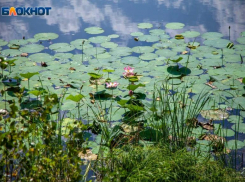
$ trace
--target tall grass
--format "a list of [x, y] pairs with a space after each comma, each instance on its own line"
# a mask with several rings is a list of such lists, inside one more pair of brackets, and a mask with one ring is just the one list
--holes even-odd
[[195, 103], [190, 99], [185, 87], [178, 91], [179, 92], [170, 91], [167, 86], [163, 84], [162, 87], [156, 87], [154, 93], [153, 92], [152, 105], [151, 111], [149, 114], [150, 116], [148, 120], [148, 126], [152, 128], [157, 131], [156, 141], [159, 142], [161, 141], [165, 143], [170, 140], [173, 147], [181, 148], [185, 147], [188, 141], [190, 141], [192, 135], [192, 131], [194, 127], [196, 119], [204, 106], [208, 102], [209, 98], [209, 94], [206, 92], [202, 92], [197, 99]]

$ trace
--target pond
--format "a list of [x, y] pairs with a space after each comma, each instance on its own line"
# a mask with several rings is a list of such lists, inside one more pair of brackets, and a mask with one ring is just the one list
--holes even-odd
[[[0, 89], [8, 92], [1, 92], [0, 103], [0, 109], [13, 110], [12, 100], [19, 104], [16, 109], [23, 113], [28, 108], [31, 116], [34, 112], [40, 112], [40, 106], [50, 102], [52, 106], [52, 113], [56, 113], [58, 118], [66, 117], [62, 123], [57, 122], [60, 127], [60, 134], [65, 137], [74, 131], [70, 128], [80, 128], [76, 120], [81, 120], [89, 127], [82, 131], [82, 139], [89, 140], [86, 144], [88, 148], [92, 148], [92, 153], [97, 155], [101, 149], [98, 141], [102, 141], [102, 133], [107, 129], [112, 136], [117, 136], [122, 131], [113, 134], [114, 128], [121, 127], [124, 133], [132, 133], [139, 129], [138, 126], [144, 121], [145, 130], [140, 132], [141, 141], [154, 142], [158, 137], [149, 137], [153, 132], [158, 136], [159, 127], [156, 123], [161, 121], [169, 127], [169, 137], [174, 138], [176, 124], [183, 122], [183, 118], [188, 121], [184, 126], [195, 126], [191, 129], [190, 136], [195, 138], [198, 145], [204, 151], [216, 142], [221, 140], [218, 136], [226, 138], [227, 142], [225, 146], [229, 149], [239, 148], [239, 155], [243, 153], [245, 145], [245, 78], [245, 19], [245, 2], [241, 0], [134, 0], [127, 1], [119, 0], [90, 1], [86, 0], [73, 0], [17, 1], [1, 0], [0, 7], [52, 7], [48, 15], [34, 15], [0, 16], [0, 34], [1, 80]], [[57, 96], [53, 95], [47, 102], [47, 92], [55, 93], [62, 98], [63, 104], [54, 107]], [[103, 132], [90, 132], [90, 125], [96, 119]], [[110, 138], [102, 146], [105, 153], [111, 148], [115, 138]], [[176, 93], [176, 98], [162, 93], [163, 88], [157, 89], [163, 85], [171, 93]], [[169, 115], [163, 120], [163, 113], [175, 110], [173, 115]], [[208, 103], [203, 95], [206, 91], [211, 95]], [[11, 87], [19, 85], [26, 88], [17, 90]], [[182, 113], [181, 109], [186, 107], [194, 112], [189, 114], [189, 109]], [[96, 110], [99, 114], [95, 114], [94, 103], [100, 104]], [[2, 119], [0, 126], [2, 132], [5, 124]], [[41, 139], [37, 137], [34, 143], [39, 143]], [[19, 95], [27, 100], [20, 101]], [[212, 146], [215, 153], [218, 146]], [[197, 113], [199, 106], [201, 108], [199, 116]], [[234, 160], [243, 163], [244, 159]], [[171, 123], [176, 116], [176, 123]], [[5, 132], [12, 130], [5, 127]], [[19, 130], [23, 124], [18, 123]], [[154, 101], [162, 103], [154, 105]], [[108, 120], [109, 126], [104, 125]], [[171, 104], [164, 105], [166, 101]], [[167, 98], [162, 98], [161, 93]], [[41, 126], [40, 122], [35, 123]]]
[[[233, 42], [239, 37], [241, 32], [245, 30], [244, 13], [245, 2], [242, 0], [227, 1], [229, 0], [176, 0], [172, 1], [168, 0], [132, 0], [128, 1], [116, 0], [111, 0], [99, 1], [93, 0], [89, 1], [87, 0], [81, 1], [77, 0], [65, 1], [67, 0], [57, 1], [53, 0], [45, 1], [38, 1], [32, 0], [27, 2], [23, 1], [16, 1], [2, 0], [0, 3], [1, 7], [7, 6], [22, 7], [35, 7], [40, 6], [51, 7], [50, 15], [36, 16], [1, 17], [0, 22], [1, 30], [0, 37], [8, 41], [15, 39], [19, 39], [23, 37], [29, 38], [33, 37], [36, 33], [45, 32], [52, 32], [60, 35], [58, 42], [69, 42], [78, 38], [87, 38], [90, 36], [84, 32], [84, 29], [91, 26], [99, 26], [105, 30], [105, 35], [116, 34], [120, 36], [119, 40], [114, 40], [121, 45], [132, 47], [135, 43], [129, 33], [139, 31], [137, 23], [148, 22], [153, 24], [155, 28], [162, 27], [167, 23], [172, 22], [180, 22], [186, 25], [182, 31], [189, 30], [199, 31], [200, 33], [209, 32], [220, 32], [227, 38], [229, 34], [229, 25], [231, 28], [230, 35]], [[176, 35], [176, 31], [168, 30], [171, 36]]]

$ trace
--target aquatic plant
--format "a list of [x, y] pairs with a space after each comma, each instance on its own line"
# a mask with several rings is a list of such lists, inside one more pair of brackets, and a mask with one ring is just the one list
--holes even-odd
[[[195, 31], [186, 31], [171, 38], [163, 29], [155, 28], [149, 23], [141, 23], [137, 26], [145, 32], [131, 32], [132, 37], [137, 43], [144, 42], [148, 44], [132, 47], [121, 47], [111, 41], [119, 35], [97, 36], [86, 39], [78, 39], [68, 43], [55, 43], [50, 45], [50, 41], [59, 37], [55, 33], [44, 33], [36, 34], [34, 38], [13, 40], [9, 42], [0, 39], [0, 66], [2, 70], [0, 86], [0, 110], [0, 149], [1, 181], [18, 180], [65, 181], [86, 181], [89, 171], [93, 170], [99, 179], [106, 180], [114, 177], [120, 180], [142, 181], [152, 179], [179, 180], [182, 175], [185, 180], [213, 180], [222, 181], [226, 177], [233, 177], [234, 172], [226, 176], [228, 168], [223, 168], [212, 159], [223, 161], [224, 165], [239, 169], [238, 162], [242, 161], [241, 150], [245, 145], [243, 140], [245, 109], [244, 86], [244, 67], [243, 60], [244, 54], [245, 32], [241, 33], [241, 37], [237, 39], [238, 44], [222, 38], [223, 34], [215, 32], [200, 33]], [[180, 30], [186, 25], [176, 22], [165, 24], [166, 29], [176, 29]], [[99, 34], [105, 31], [99, 27], [91, 27], [84, 30], [89, 34]], [[191, 166], [203, 168], [202, 178], [194, 173]], [[172, 158], [178, 165], [165, 166], [170, 163]], [[52, 54], [41, 52], [46, 46]], [[156, 159], [158, 151], [163, 153], [159, 157], [163, 162]], [[74, 50], [80, 50], [81, 54], [73, 54]], [[178, 168], [179, 164], [186, 167], [185, 169]], [[197, 42], [196, 36], [204, 41]], [[29, 95], [28, 101], [24, 98]]]

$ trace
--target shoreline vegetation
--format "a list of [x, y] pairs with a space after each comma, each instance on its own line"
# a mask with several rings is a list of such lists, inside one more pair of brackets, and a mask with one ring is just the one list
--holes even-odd
[[[191, 31], [176, 35], [172, 40], [162, 29], [151, 29], [152, 25], [148, 23], [140, 23], [137, 27], [147, 30], [151, 28], [149, 36], [139, 32], [131, 33], [135, 41], [158, 42], [150, 46], [138, 46], [133, 48], [119, 47], [109, 40], [117, 35], [92, 37], [88, 40], [80, 39], [67, 43], [53, 43], [49, 47], [55, 54], [40, 53], [51, 40], [58, 38], [58, 34], [50, 33], [35, 34], [34, 38], [15, 40], [8, 42], [0, 39], [0, 65], [1, 69], [0, 96], [0, 177], [1, 181], [107, 181], [213, 181], [217, 182], [232, 181], [245, 181], [244, 175], [243, 148], [245, 144], [241, 139], [245, 130], [244, 118], [245, 114], [245, 85], [243, 57], [245, 32], [242, 32], [237, 45], [228, 40], [222, 39], [220, 33], [206, 33], [202, 35], [205, 40], [203, 45], [195, 41], [195, 37], [201, 36], [199, 32]], [[90, 34], [100, 34], [105, 31], [98, 27], [91, 27], [84, 30]], [[181, 23], [168, 23], [165, 28], [180, 29], [185, 25]], [[81, 54], [70, 54], [75, 49], [81, 50]], [[185, 43], [184, 38], [193, 39], [193, 42]], [[128, 56], [133, 52], [140, 55], [136, 56]]]

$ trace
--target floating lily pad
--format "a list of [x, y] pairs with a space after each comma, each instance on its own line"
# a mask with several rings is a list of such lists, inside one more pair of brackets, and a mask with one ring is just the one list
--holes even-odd
[[185, 25], [182, 23], [175, 22], [171, 23], [167, 23], [165, 26], [166, 28], [171, 29], [182, 29]]
[[110, 50], [110, 54], [118, 56], [127, 56], [131, 54], [132, 53], [132, 49], [128, 47], [118, 47], [114, 48]]
[[160, 43], [156, 43], [152, 45], [153, 48], [158, 49], [163, 49], [172, 47], [172, 43], [170, 42], [162, 42]]
[[104, 52], [106, 53], [99, 54], [96, 56], [94, 56], [98, 59], [106, 59], [111, 57], [111, 56], [108, 52]]
[[245, 131], [245, 123], [237, 123], [235, 124], [231, 127], [234, 131], [236, 131], [240, 133], [244, 133]]
[[227, 143], [227, 147], [230, 149], [234, 149], [232, 150], [236, 149], [240, 149], [244, 147], [245, 145], [242, 141], [238, 140], [229, 140]]
[[225, 110], [206, 110], [204, 111], [205, 110], [201, 111], [201, 115], [205, 118], [207, 119], [220, 120], [227, 119], [229, 115]]
[[135, 46], [137, 47], [133, 47], [132, 50], [137, 53], [150, 53], [154, 51], [154, 48], [150, 46]]
[[94, 48], [90, 48], [83, 50], [84, 53], [88, 55], [94, 55], [96, 58], [96, 55], [104, 53], [104, 52], [107, 50], [101, 47], [92, 47]]
[[245, 44], [245, 37], [239, 37], [238, 39], [237, 37], [237, 42], [239, 42], [241, 44]]
[[13, 49], [6, 49], [2, 51], [1, 50], [1, 54], [5, 56], [9, 56], [8, 55], [12, 57], [15, 56], [22, 54], [21, 53], [21, 51]]
[[245, 97], [238, 97], [231, 99], [234, 101], [235, 107], [236, 105], [239, 109], [239, 107], [245, 108]]
[[210, 39], [212, 40], [209, 39], [207, 40], [206, 40], [202, 43], [205, 45], [214, 47], [219, 48], [226, 48], [227, 44], [231, 42], [230, 41], [225, 39]]
[[161, 56], [167, 57], [167, 58], [175, 56], [177, 53], [177, 52], [172, 51], [168, 49], [160, 49], [155, 52], [155, 53]]
[[73, 54], [69, 53], [56, 53], [54, 56], [54, 58], [61, 59], [67, 59], [72, 58]]
[[100, 34], [104, 32], [104, 30], [102, 28], [98, 27], [88, 27], [90, 28], [85, 28], [84, 31], [89, 34]]
[[169, 84], [178, 85], [182, 83], [183, 82], [179, 79], [169, 79], [168, 82]]
[[196, 37], [200, 35], [200, 33], [196, 31], [187, 31], [181, 34], [183, 35], [183, 36], [187, 38], [192, 38]]
[[76, 46], [74, 47], [80, 50], [93, 47], [93, 45], [89, 44], [91, 42], [86, 39], [77, 39], [75, 40], [70, 42], [70, 44]]
[[223, 35], [223, 34], [216, 32], [207, 32], [203, 34], [202, 37], [202, 38], [210, 40], [219, 39], [224, 36]]
[[95, 36], [97, 37], [92, 37], [88, 39], [90, 42], [98, 44], [99, 43], [109, 42], [110, 40], [110, 38], [106, 36]]
[[67, 43], [57, 43], [50, 45], [49, 48], [50, 49], [57, 52], [68, 52], [73, 50], [76, 48], [74, 46]]
[[24, 45], [28, 43], [28, 41], [23, 39], [18, 39], [16, 40], [11, 40], [9, 43], [9, 45], [14, 45], [12, 44], [19, 45]]
[[31, 44], [27, 45], [23, 47], [21, 47], [20, 51], [27, 53], [36, 53], [41, 51], [45, 48], [44, 47], [43, 45], [35, 44]]
[[179, 66], [169, 66], [167, 69], [168, 73], [174, 75], [181, 75], [182, 73], [181, 74]]
[[220, 136], [227, 137], [231, 137], [235, 135], [235, 132], [234, 131], [230, 129], [223, 128], [219, 130], [220, 131], [216, 133]]
[[148, 32], [152, 35], [160, 35], [165, 34], [165, 31], [161, 29], [153, 29]]
[[243, 118], [236, 115], [232, 115], [228, 117], [230, 118], [226, 119], [231, 123], [239, 123], [243, 122]]
[[34, 38], [38, 40], [44, 40], [55, 39], [59, 37], [59, 35], [55, 33], [37, 33], [39, 34], [35, 34]]
[[4, 46], [8, 44], [8, 42], [2, 39], [0, 39], [0, 46]]
[[121, 59], [121, 63], [125, 64], [130, 65], [138, 64], [141, 60], [137, 57], [133, 56], [127, 56], [129, 57], [125, 57]]
[[29, 38], [31, 39], [25, 39], [30, 43], [37, 43], [38, 41], [38, 40], [34, 38]]
[[113, 42], [105, 42], [100, 44], [102, 45], [100, 46], [107, 48], [113, 48], [118, 47], [118, 44], [117, 44]]
[[116, 34], [112, 34], [107, 37], [112, 38], [118, 38], [120, 36]]
[[44, 53], [37, 53], [35, 54], [31, 54], [33, 55], [29, 56], [29, 59], [35, 62], [48, 62], [53, 60], [54, 58], [55, 57], [48, 55], [50, 54]]
[[129, 35], [136, 36], [140, 36], [145, 35], [141, 32], [134, 32]]
[[244, 118], [245, 118], [245, 111], [240, 111], [240, 115]]
[[156, 35], [143, 35], [138, 37], [140, 41], [152, 42], [156, 42], [159, 41], [159, 37]]
[[139, 58], [143, 60], [150, 60], [154, 59], [158, 57], [158, 55], [153, 53], [146, 53], [139, 56]]
[[154, 26], [150, 23], [140, 23], [136, 26], [138, 26], [138, 28], [144, 29], [151, 28]]

